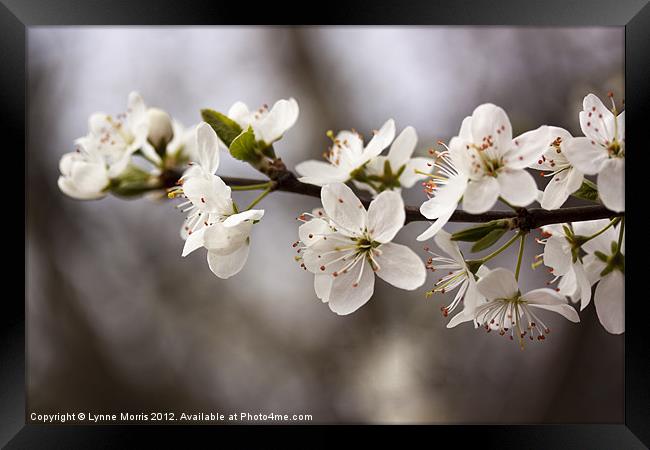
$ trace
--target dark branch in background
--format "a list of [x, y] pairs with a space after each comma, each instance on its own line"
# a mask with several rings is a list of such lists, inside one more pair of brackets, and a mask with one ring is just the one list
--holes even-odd
[[[573, 207], [552, 210], [545, 210], [541, 208], [518, 208], [514, 211], [490, 211], [480, 214], [470, 214], [461, 210], [455, 211], [448, 222], [481, 223], [488, 222], [493, 220], [508, 219], [512, 220], [511, 228], [526, 231], [550, 224], [593, 220], [623, 216], [624, 212], [618, 213], [610, 210], [601, 205]], [[321, 187], [300, 182], [293, 172], [289, 171], [280, 160], [276, 160], [265, 171], [274, 183], [272, 190], [300, 194], [320, 198]], [[245, 186], [265, 183], [269, 180], [230, 177], [222, 176], [223, 181], [230, 186]], [[417, 221], [430, 221], [419, 212], [419, 207], [407, 205], [405, 209], [406, 215], [406, 223]], [[171, 187], [175, 185], [181, 175], [176, 172], [167, 172], [167, 176], [163, 175], [165, 187]], [[370, 200], [362, 198], [362, 203], [368, 208]]]

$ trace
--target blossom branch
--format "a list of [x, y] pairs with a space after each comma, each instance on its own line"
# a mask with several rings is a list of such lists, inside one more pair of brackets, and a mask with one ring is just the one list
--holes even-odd
[[[571, 207], [554, 210], [547, 210], [540, 208], [517, 208], [513, 211], [490, 211], [480, 214], [473, 214], [460, 210], [456, 210], [449, 220], [450, 222], [471, 223], [483, 223], [495, 220], [511, 220], [510, 228], [527, 231], [550, 224], [586, 221], [624, 216], [624, 212], [614, 212], [601, 205]], [[269, 173], [272, 177], [270, 191], [280, 191], [320, 198], [321, 187], [300, 182], [293, 172], [281, 167], [277, 170]], [[222, 176], [223, 181], [230, 186], [237, 186], [266, 185], [269, 180]], [[405, 205], [406, 223], [429, 220], [421, 214], [417, 206]], [[179, 172], [165, 174], [163, 178], [166, 182], [166, 187], [173, 187], [181, 176]], [[370, 199], [361, 199], [365, 207], [369, 207]]]

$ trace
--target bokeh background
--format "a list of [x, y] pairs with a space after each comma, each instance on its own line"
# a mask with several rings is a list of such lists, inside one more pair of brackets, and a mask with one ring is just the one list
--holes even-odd
[[[456, 423], [623, 422], [623, 337], [608, 335], [599, 324], [592, 304], [581, 315], [582, 324], [573, 324], [553, 314], [545, 314], [553, 332], [544, 343], [533, 342], [522, 351], [510, 341], [465, 324], [449, 331], [439, 309], [451, 300], [450, 296], [425, 299], [424, 292], [437, 279], [432, 273], [420, 291], [400, 291], [379, 280], [372, 300], [351, 316], [338, 317], [314, 296], [312, 276], [300, 270], [293, 260], [299, 213], [317, 206], [317, 199], [276, 192], [262, 202], [267, 214], [254, 231], [250, 259], [242, 272], [226, 282], [212, 275], [200, 250], [183, 260], [178, 231], [183, 218], [170, 201], [106, 199], [84, 203], [67, 198], [57, 190], [58, 160], [86, 130], [88, 116], [95, 111], [122, 112], [130, 90], [139, 90], [148, 105], [164, 108], [187, 126], [199, 121], [199, 108], [208, 107], [224, 111], [238, 99], [255, 106], [293, 95], [302, 108], [298, 123], [275, 148], [291, 168], [303, 159], [318, 158], [329, 144], [324, 131], [354, 128], [367, 135], [392, 116], [400, 130], [409, 124], [417, 127], [420, 154], [440, 139], [449, 140], [476, 105], [489, 100], [507, 109], [517, 134], [547, 122], [579, 134], [578, 114], [582, 97], [591, 91], [604, 98], [608, 90], [623, 100], [624, 37], [622, 28], [384, 27], [220, 27], [170, 28], [34, 27], [28, 33], [29, 106], [27, 216], [28, 412], [135, 412], [168, 411], [308, 413], [319, 423]], [[524, 290], [542, 286], [551, 277], [543, 267], [530, 271], [529, 262], [543, 249], [529, 240], [522, 277]], [[255, 171], [224, 154], [219, 174], [255, 177]], [[428, 225], [421, 223], [409, 224], [397, 238], [426, 256], [415, 237]], [[406, 203], [420, 204], [426, 196], [417, 187], [405, 193]], [[515, 257], [508, 251], [493, 263], [510, 267]]]

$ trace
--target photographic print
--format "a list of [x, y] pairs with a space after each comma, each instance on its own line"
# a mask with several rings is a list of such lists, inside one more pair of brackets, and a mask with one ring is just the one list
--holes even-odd
[[325, 424], [479, 424], [620, 423], [624, 421], [625, 251], [625, 51], [623, 27], [401, 26], [37, 27], [27, 33], [28, 107], [26, 378], [27, 421], [31, 423]]

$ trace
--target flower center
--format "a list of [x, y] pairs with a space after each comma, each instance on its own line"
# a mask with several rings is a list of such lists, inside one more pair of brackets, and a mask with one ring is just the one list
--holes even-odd
[[516, 336], [522, 348], [526, 335], [531, 340], [543, 341], [550, 330], [539, 318], [532, 310], [526, 301], [522, 299], [520, 293], [511, 298], [503, 298], [493, 300], [479, 307], [476, 312], [475, 320], [486, 329], [488, 333], [494, 330], [498, 330], [500, 336], [507, 335], [511, 341]]
[[474, 175], [498, 177], [497, 176], [499, 172], [505, 165], [501, 156], [496, 157], [488, 152], [493, 146], [491, 135], [483, 139], [482, 145], [471, 144], [466, 147], [471, 152], [470, 156], [472, 161], [471, 164]]
[[607, 148], [607, 151], [610, 158], [614, 158], [616, 157], [620, 158], [624, 157], [624, 152], [623, 148], [619, 142], [617, 141], [619, 140], [615, 140], [609, 144]]

